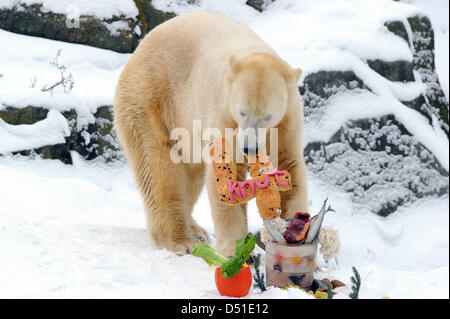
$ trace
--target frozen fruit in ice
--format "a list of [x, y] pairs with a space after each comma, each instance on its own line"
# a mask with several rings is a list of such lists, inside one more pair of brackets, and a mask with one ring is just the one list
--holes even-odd
[[292, 262], [294, 265], [298, 265], [302, 263], [304, 259], [304, 257], [294, 257], [292, 258]]
[[284, 257], [283, 256], [282, 257], [280, 253], [276, 253], [275, 258], [276, 258], [278, 262], [282, 262], [284, 261]]
[[281, 272], [282, 271], [282, 267], [279, 265], [277, 264], [273, 266], [273, 269], [276, 271]]
[[305, 238], [308, 232], [310, 225], [310, 215], [307, 213], [297, 212], [292, 218], [289, 227], [285, 233], [284, 236], [288, 244], [300, 244]]

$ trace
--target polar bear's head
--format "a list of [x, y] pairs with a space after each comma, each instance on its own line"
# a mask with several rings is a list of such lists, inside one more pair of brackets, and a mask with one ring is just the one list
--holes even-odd
[[286, 62], [275, 56], [264, 53], [255, 53], [241, 59], [239, 59], [234, 56], [230, 57], [230, 75], [229, 79], [231, 87], [230, 106], [230, 111], [240, 130], [238, 136], [239, 146], [244, 153], [251, 153], [255, 152], [265, 144], [265, 136], [260, 136], [258, 128], [267, 128], [276, 127], [284, 117], [288, 108], [288, 98], [290, 90], [297, 89], [296, 84], [301, 75], [301, 69], [292, 69]]

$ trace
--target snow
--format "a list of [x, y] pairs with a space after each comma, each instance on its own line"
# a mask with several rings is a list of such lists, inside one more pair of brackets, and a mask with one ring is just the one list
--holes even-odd
[[89, 0], [2, 0], [0, 4], [0, 8], [11, 8], [19, 4], [31, 5], [36, 4], [42, 5], [43, 11], [65, 14], [73, 14], [77, 11], [81, 17], [81, 15], [86, 15], [95, 16], [101, 19], [108, 19], [114, 16], [136, 17], [139, 14], [133, 0], [97, 0], [93, 1]]
[[[165, 250], [157, 250], [145, 229], [145, 220], [141, 199], [130, 171], [123, 163], [107, 164], [101, 161], [83, 161], [74, 154], [74, 166], [67, 166], [55, 160], [30, 159], [19, 156], [0, 157], [0, 200], [2, 204], [0, 218], [0, 298], [187, 298], [221, 298], [214, 285], [214, 267], [210, 267], [201, 259], [190, 255], [179, 257]], [[448, 197], [424, 200], [410, 207], [404, 207], [387, 218], [379, 217], [366, 210], [354, 210], [348, 195], [326, 187], [314, 177], [310, 176], [312, 213], [318, 211], [326, 195], [337, 212], [328, 214], [324, 223], [339, 230], [342, 246], [338, 257], [340, 268], [329, 273], [317, 273], [316, 278], [338, 279], [349, 285], [352, 265], [358, 269], [362, 278], [361, 298], [448, 298], [449, 266], [449, 234]], [[210, 234], [214, 233], [207, 194], [204, 190], [194, 210], [193, 216]], [[264, 293], [253, 287], [248, 298], [312, 298], [297, 289], [282, 290], [273, 288]], [[253, 231], [260, 229], [262, 222], [252, 201], [249, 214], [249, 228]], [[336, 298], [347, 298], [347, 294], [341, 292]]]
[[58, 111], [52, 110], [47, 115], [46, 119], [31, 125], [10, 125], [0, 118], [0, 141], [3, 141], [0, 145], [0, 153], [7, 153], [41, 147], [46, 145], [61, 144], [65, 143], [64, 137], [69, 136], [70, 133], [67, 121]]
[[106, 28], [107, 27], [111, 34], [115, 36], [120, 35], [120, 31], [123, 30], [127, 30], [129, 27], [128, 23], [125, 21], [116, 21], [110, 24], [106, 23], [105, 24]]

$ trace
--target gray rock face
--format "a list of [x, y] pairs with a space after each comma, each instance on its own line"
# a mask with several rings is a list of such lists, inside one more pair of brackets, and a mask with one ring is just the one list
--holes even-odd
[[141, 31], [142, 37], [158, 25], [176, 16], [174, 13], [169, 12], [165, 12], [155, 9], [151, 3], [151, 0], [134, 0], [136, 7], [138, 8], [139, 14], [137, 18], [141, 27]]
[[429, 112], [430, 116], [434, 116], [438, 121], [441, 127], [449, 137], [449, 105], [441, 88], [436, 71], [434, 55], [434, 33], [429, 19], [424, 16], [416, 16], [408, 19], [408, 21], [411, 27], [414, 58], [414, 68], [419, 74], [423, 82], [427, 87], [427, 91], [425, 95], [427, 101], [422, 106], [423, 109]]
[[[393, 21], [385, 24], [388, 30], [401, 37], [410, 45], [413, 56], [412, 69], [418, 73], [421, 79], [427, 88], [427, 93], [415, 101], [404, 104], [411, 107], [429, 119], [431, 124], [433, 116], [439, 123], [444, 132], [449, 136], [449, 115], [448, 111], [449, 105], [441, 88], [436, 71], [434, 56], [434, 33], [429, 19], [424, 16], [416, 16], [408, 18], [408, 27], [401, 21]], [[411, 30], [411, 35], [408, 34], [407, 27]]]
[[275, 1], [276, 0], [247, 0], [246, 3], [248, 5], [261, 12], [264, 11], [269, 4]]
[[369, 66], [375, 71], [384, 77], [391, 81], [396, 82], [411, 82], [415, 81], [413, 71], [414, 71], [414, 67], [413, 63], [406, 61], [387, 62], [377, 59], [379, 60], [371, 60], [367, 61]]

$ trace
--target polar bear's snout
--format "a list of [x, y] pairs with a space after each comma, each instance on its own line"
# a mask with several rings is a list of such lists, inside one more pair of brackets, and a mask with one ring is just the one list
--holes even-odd
[[244, 154], [255, 153], [265, 145], [266, 141], [266, 136], [267, 128], [250, 127], [244, 129], [240, 128], [238, 135], [238, 142], [241, 150]]

